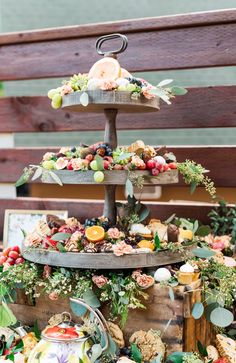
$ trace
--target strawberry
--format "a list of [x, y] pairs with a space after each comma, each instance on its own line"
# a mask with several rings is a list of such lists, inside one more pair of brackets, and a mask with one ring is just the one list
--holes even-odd
[[160, 171], [156, 168], [153, 168], [151, 171], [152, 175], [154, 176], [158, 176], [159, 172]]
[[15, 262], [16, 265], [24, 263], [24, 261], [25, 261], [23, 257], [20, 257], [16, 259]]
[[6, 261], [6, 263], [8, 263], [10, 265], [14, 265], [15, 264], [15, 260], [14, 259], [9, 257]]
[[169, 167], [168, 164], [165, 164], [163, 167], [163, 171], [171, 170], [170, 169]]
[[7, 257], [3, 255], [1, 255], [0, 258], [0, 265], [2, 265], [7, 261]]
[[228, 363], [228, 360], [225, 358], [218, 358], [218, 359], [213, 361], [213, 363]]
[[177, 167], [176, 163], [172, 162], [173, 163], [169, 163], [168, 165], [170, 169], [177, 169]]
[[67, 170], [73, 170], [72, 163], [72, 161], [69, 161], [67, 165]]
[[13, 246], [12, 248], [11, 246], [11, 251], [15, 251], [20, 254], [20, 250], [19, 246]]

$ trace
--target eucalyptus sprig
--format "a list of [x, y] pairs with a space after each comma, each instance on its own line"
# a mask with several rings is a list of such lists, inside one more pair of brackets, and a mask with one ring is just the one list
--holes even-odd
[[177, 163], [177, 168], [181, 175], [182, 174], [184, 180], [186, 184], [190, 184], [190, 190], [192, 194], [195, 191], [196, 187], [200, 185], [204, 186], [206, 190], [210, 195], [212, 198], [216, 198], [216, 189], [214, 185], [214, 183], [209, 177], [205, 175], [208, 171], [200, 164], [198, 164], [194, 161], [189, 160], [187, 159], [186, 161], [181, 163]]

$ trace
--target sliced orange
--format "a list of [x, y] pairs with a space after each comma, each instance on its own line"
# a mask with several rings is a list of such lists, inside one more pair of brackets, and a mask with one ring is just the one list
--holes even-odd
[[85, 235], [88, 240], [93, 243], [95, 243], [100, 241], [104, 239], [105, 235], [105, 231], [103, 227], [99, 226], [90, 226], [92, 227], [88, 227], [85, 231]]
[[121, 73], [121, 68], [119, 63], [116, 59], [109, 57], [104, 57], [95, 63], [90, 70], [88, 74], [88, 78], [91, 79], [91, 78], [104, 79], [115, 80], [120, 77]]
[[122, 68], [121, 69], [121, 78], [132, 77], [132, 76], [126, 69]]
[[179, 229], [179, 234], [181, 238], [191, 240], [193, 239], [193, 232], [191, 230], [187, 230], [180, 228]]
[[153, 251], [155, 247], [153, 242], [152, 242], [148, 240], [142, 240], [136, 245], [140, 248], [148, 248]]

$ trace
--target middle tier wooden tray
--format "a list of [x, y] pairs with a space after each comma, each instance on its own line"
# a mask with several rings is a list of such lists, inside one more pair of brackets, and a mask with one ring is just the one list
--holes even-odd
[[[105, 177], [103, 183], [95, 183], [93, 176], [95, 172], [91, 170], [85, 171], [79, 171], [62, 170], [58, 171], [53, 171], [60, 179], [63, 184], [91, 184], [114, 185], [125, 185], [129, 173], [125, 170], [110, 170], [112, 171], [106, 170], [104, 172]], [[143, 176], [144, 180], [144, 185], [157, 185], [178, 183], [178, 172], [175, 168], [175, 170], [171, 170], [161, 173], [157, 176], [153, 177], [149, 171], [145, 171], [139, 170], [131, 171], [132, 175], [139, 176]], [[56, 183], [54, 179], [48, 175], [44, 180], [45, 183]]]
[[186, 253], [191, 254], [191, 249], [194, 247], [186, 247], [184, 252], [165, 250], [157, 252], [143, 253], [135, 253], [117, 257], [112, 253], [89, 253], [67, 252], [63, 253], [55, 251], [51, 251], [43, 249], [23, 249], [22, 255], [25, 259], [35, 263], [54, 266], [63, 267], [87, 269], [87, 268], [104, 270], [105, 269], [111, 270], [112, 269], [129, 269], [145, 267], [152, 267], [165, 265], [180, 262], [186, 260]]

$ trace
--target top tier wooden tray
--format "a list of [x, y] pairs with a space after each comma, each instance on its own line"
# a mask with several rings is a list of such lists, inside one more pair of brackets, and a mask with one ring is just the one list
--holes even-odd
[[155, 112], [159, 110], [159, 98], [157, 97], [149, 100], [142, 95], [137, 99], [131, 99], [131, 92], [121, 91], [109, 91], [96, 90], [92, 91], [85, 91], [88, 95], [89, 99], [89, 103], [87, 106], [83, 106], [80, 102], [80, 98], [83, 92], [80, 91], [65, 95], [62, 100], [62, 108], [74, 112], [104, 112], [105, 109], [115, 109], [121, 112], [130, 113], [145, 112]]

